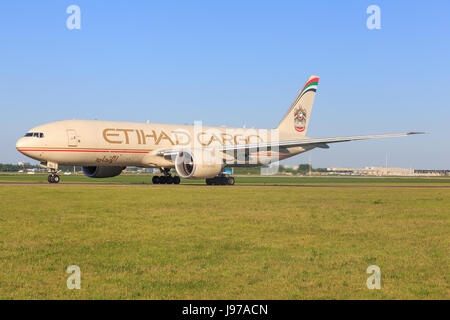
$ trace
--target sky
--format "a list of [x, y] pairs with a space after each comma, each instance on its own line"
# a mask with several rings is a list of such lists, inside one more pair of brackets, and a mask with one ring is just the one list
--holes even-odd
[[[450, 110], [450, 1], [263, 1], [194, 1], [85, 1], [79, 0], [27, 1], [18, 0], [0, 2], [0, 163], [14, 163], [28, 159], [15, 150], [15, 141], [34, 126], [48, 122], [67, 119], [90, 119], [189, 124], [200, 119], [204, 125], [242, 126], [260, 128], [275, 128], [310, 75], [321, 76], [308, 130], [308, 136], [321, 137], [425, 131], [427, 135], [333, 144], [330, 149], [317, 149], [285, 161], [289, 164], [306, 163], [310, 157], [314, 167], [349, 167], [384, 166], [387, 154], [389, 166], [422, 169], [450, 169], [449, 126]], [[65, 25], [69, 15], [65, 10], [71, 5], [79, 6], [81, 13], [81, 28], [71, 30]], [[366, 23], [368, 17], [367, 6], [379, 5], [381, 29], [368, 30]]]

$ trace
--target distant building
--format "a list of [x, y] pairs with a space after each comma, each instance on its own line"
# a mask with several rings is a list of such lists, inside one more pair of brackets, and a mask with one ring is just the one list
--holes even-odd
[[365, 167], [363, 168], [327, 168], [327, 173], [330, 174], [349, 175], [372, 176], [439, 176], [450, 175], [450, 170], [415, 170], [411, 168], [404, 168], [382, 167]]
[[419, 175], [436, 176], [449, 176], [450, 174], [450, 170], [436, 170], [424, 169], [420, 169], [418, 170], [414, 170], [415, 175]]

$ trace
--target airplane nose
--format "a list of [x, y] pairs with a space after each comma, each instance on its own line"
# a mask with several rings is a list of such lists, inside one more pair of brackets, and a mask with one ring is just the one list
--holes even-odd
[[25, 139], [24, 138], [20, 138], [16, 143], [16, 149], [21, 152], [23, 151], [19, 150], [24, 147], [25, 147], [25, 141], [24, 141]]

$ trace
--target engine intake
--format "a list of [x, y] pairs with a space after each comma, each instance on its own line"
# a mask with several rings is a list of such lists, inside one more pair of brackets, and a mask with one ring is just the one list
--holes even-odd
[[83, 173], [87, 176], [93, 178], [105, 178], [114, 177], [120, 175], [121, 173], [126, 167], [119, 167], [97, 166], [83, 166], [82, 169]]
[[179, 176], [183, 178], [192, 179], [201, 179], [212, 178], [218, 175], [222, 170], [224, 166], [223, 158], [216, 152], [212, 150], [204, 151], [203, 149], [198, 151], [183, 151], [178, 154], [175, 159], [175, 168]]

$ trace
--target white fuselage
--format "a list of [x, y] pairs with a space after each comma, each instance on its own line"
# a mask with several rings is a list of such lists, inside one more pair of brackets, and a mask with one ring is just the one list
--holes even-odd
[[[278, 130], [255, 129], [220, 127], [210, 127], [179, 125], [88, 120], [68, 120], [49, 123], [34, 128], [29, 131], [28, 135], [19, 139], [16, 145], [17, 150], [26, 155], [41, 162], [51, 162], [61, 165], [104, 166], [173, 167], [173, 161], [158, 155], [158, 151], [176, 149], [200, 149], [236, 145], [254, 144], [286, 140], [290, 136], [280, 136]], [[261, 165], [287, 158], [310, 149], [306, 147], [297, 147], [293, 148], [283, 148], [277, 151], [271, 150], [254, 152], [247, 155], [244, 160], [237, 160], [236, 155], [223, 154], [224, 162], [229, 166]]]

